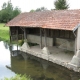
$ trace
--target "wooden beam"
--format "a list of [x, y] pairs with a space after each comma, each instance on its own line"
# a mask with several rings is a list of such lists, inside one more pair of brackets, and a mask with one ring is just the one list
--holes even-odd
[[40, 47], [42, 50], [42, 29], [40, 27]]

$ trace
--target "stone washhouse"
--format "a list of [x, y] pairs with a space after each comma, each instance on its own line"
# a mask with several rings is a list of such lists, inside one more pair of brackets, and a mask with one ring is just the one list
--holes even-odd
[[26, 55], [26, 53], [37, 57], [60, 65], [68, 68], [77, 72], [80, 72], [80, 11], [79, 9], [77, 10], [55, 10], [49, 11], [33, 12], [28, 12], [22, 13], [10, 21], [6, 24], [9, 28], [10, 32], [10, 40], [11, 42], [17, 40], [24, 40], [24, 42], [20, 49], [20, 51], [25, 52]]

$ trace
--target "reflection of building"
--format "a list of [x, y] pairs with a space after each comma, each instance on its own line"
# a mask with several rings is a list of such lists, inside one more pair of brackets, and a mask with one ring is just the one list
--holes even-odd
[[[45, 68], [44, 70], [40, 62], [37, 61], [32, 59], [24, 60], [23, 57], [22, 59], [20, 55], [19, 55], [15, 57], [11, 56], [11, 67], [7, 66], [7, 68], [11, 69], [12, 71], [18, 74], [23, 74], [30, 75], [33, 79], [34, 80], [45, 80], [43, 79], [48, 80], [71, 80], [72, 77], [74, 80], [78, 80], [80, 75], [80, 74], [72, 72], [68, 70], [57, 65], [53, 65], [53, 67], [51, 63], [48, 63], [49, 66], [48, 67], [45, 71]], [[30, 57], [32, 57], [31, 55]]]
[[16, 56], [20, 54], [20, 50], [17, 50], [17, 46], [13, 45], [10, 45], [9, 48], [10, 52], [12, 56]]
[[[23, 39], [24, 36], [25, 41], [21, 48], [21, 51], [25, 52], [32, 55], [39, 57], [43, 59], [48, 60], [54, 63], [56, 63], [58, 64], [74, 70], [75, 71], [79, 71], [80, 65], [80, 41], [80, 22], [80, 10], [55, 10], [51, 11], [47, 11], [27, 13], [23, 13], [19, 15], [9, 22], [7, 24], [10, 28], [10, 40], [16, 40]], [[31, 43], [36, 46], [29, 46], [28, 43], [31, 44]]]

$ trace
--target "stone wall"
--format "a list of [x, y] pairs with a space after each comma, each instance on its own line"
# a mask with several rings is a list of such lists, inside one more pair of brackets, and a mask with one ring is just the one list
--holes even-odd
[[[40, 36], [32, 35], [27, 35], [27, 39], [29, 42], [36, 43], [40, 44], [41, 40], [40, 42]], [[53, 44], [53, 39], [51, 38], [47, 38], [47, 45], [52, 46]], [[42, 44], [45, 45], [45, 40], [43, 36], [42, 39]]]
[[[71, 50], [69, 51], [74, 51], [75, 50], [74, 43], [75, 45], [75, 41], [74, 40], [70, 40], [66, 39], [56, 38], [56, 44], [59, 48], [64, 49]], [[40, 36], [32, 35], [27, 35], [27, 40], [32, 43], [36, 43], [40, 44]], [[49, 46], [53, 46], [53, 38], [49, 38], [48, 36], [47, 41], [47, 45]], [[42, 39], [42, 44], [45, 45], [45, 40], [43, 36]]]
[[73, 51], [75, 50], [75, 40], [70, 40], [66, 39], [56, 38], [56, 43], [58, 47], [59, 45], [59, 48], [68, 50]]

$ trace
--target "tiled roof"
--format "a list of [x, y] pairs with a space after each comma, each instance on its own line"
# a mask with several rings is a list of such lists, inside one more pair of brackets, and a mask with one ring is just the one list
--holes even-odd
[[7, 26], [15, 26], [30, 27], [36, 27], [47, 28], [54, 29], [69, 30], [73, 30], [79, 23], [80, 25], [80, 10], [79, 9], [77, 10], [59, 10], [47, 11], [37, 12], [33, 12], [23, 13], [19, 15], [7, 23]]

